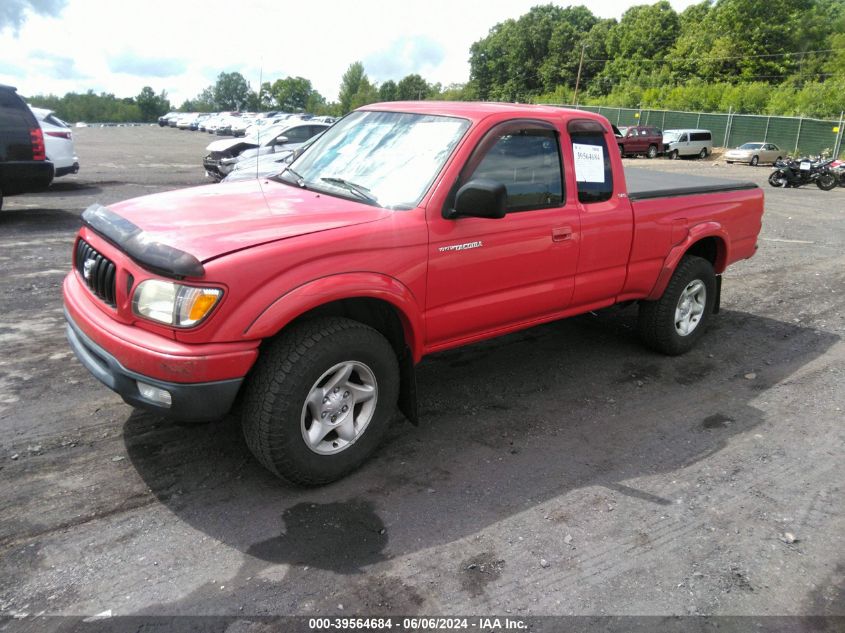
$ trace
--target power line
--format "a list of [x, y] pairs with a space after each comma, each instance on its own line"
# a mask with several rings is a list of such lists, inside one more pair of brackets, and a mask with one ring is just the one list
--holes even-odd
[[[638, 63], [648, 62], [655, 63], [679, 63], [685, 61], [725, 61], [741, 59], [758, 58], [786, 57], [791, 56], [801, 56], [809, 54], [838, 52], [839, 51], [845, 51], [845, 48], [831, 48], [796, 52], [792, 52], [769, 54], [747, 55], [724, 57], [685, 57], [681, 58], [675, 57], [668, 57], [660, 59], [645, 59], [629, 58], [629, 60]], [[610, 58], [608, 59], [585, 59], [584, 62], [610, 62], [620, 58]]]

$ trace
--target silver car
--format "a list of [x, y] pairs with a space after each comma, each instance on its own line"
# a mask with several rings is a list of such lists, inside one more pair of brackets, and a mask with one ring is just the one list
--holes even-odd
[[736, 162], [747, 163], [753, 167], [760, 163], [772, 163], [786, 156], [786, 152], [773, 143], [755, 142], [750, 142], [742, 145], [725, 153], [724, 157], [725, 161], [729, 164]]

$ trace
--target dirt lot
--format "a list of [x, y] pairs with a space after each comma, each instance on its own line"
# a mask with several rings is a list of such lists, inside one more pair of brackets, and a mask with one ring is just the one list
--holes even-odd
[[59, 181], [47, 193], [8, 198], [0, 217], [0, 430], [0, 614], [313, 614], [844, 615], [843, 408], [845, 404], [845, 190], [775, 190], [764, 185], [769, 169], [709, 162], [628, 160], [640, 167], [752, 179], [766, 187], [767, 206], [760, 252], [725, 274], [722, 312], [701, 346], [684, 357], [666, 358], [644, 350], [634, 336], [635, 309], [613, 310], [560, 322], [427, 359], [418, 370], [423, 428], [397, 418], [385, 446], [363, 469], [337, 484], [310, 490], [293, 488], [269, 476], [249, 455], [234, 418], [203, 426], [178, 427], [154, 415], [134, 411], [89, 375], [73, 357], [64, 338], [60, 290], [80, 212], [89, 205], [205, 182], [200, 163], [209, 135], [152, 127], [75, 130], [82, 171]]

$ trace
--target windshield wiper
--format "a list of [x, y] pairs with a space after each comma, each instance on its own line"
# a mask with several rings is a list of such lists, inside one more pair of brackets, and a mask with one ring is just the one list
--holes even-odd
[[377, 198], [371, 194], [369, 189], [341, 178], [333, 177], [322, 177], [321, 180], [332, 184], [339, 185], [356, 194], [362, 199], [377, 204]]

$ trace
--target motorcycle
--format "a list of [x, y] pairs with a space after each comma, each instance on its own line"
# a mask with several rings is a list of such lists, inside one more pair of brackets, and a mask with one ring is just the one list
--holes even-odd
[[768, 181], [771, 186], [785, 188], [791, 187], [795, 188], [814, 183], [820, 189], [827, 191], [832, 189], [837, 185], [838, 179], [829, 166], [834, 160], [814, 160], [808, 157], [798, 159], [782, 159], [775, 162], [772, 174], [769, 177]]
[[839, 186], [845, 187], [845, 160], [836, 159], [827, 167], [834, 175]]

